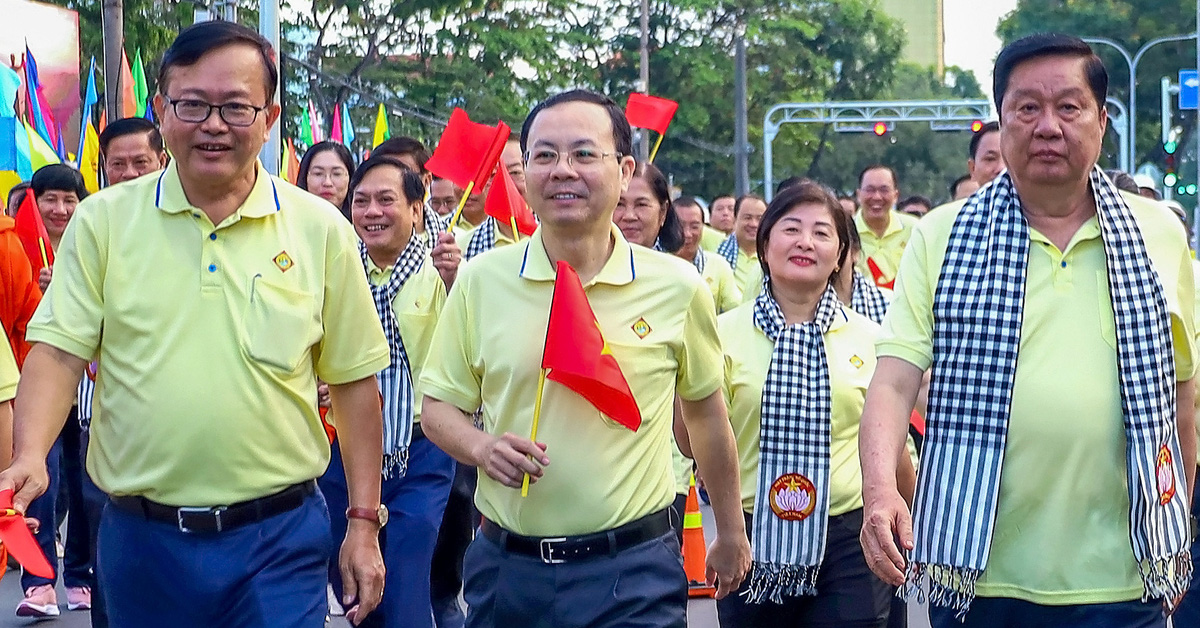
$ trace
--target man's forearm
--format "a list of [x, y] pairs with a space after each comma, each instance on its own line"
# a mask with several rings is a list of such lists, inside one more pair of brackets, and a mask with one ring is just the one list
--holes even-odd
[[422, 421], [425, 432], [432, 442], [459, 462], [472, 466], [478, 466], [477, 453], [484, 442], [489, 441], [492, 437], [476, 427], [467, 414], [452, 404], [426, 396], [422, 408]]
[[374, 509], [380, 503], [382, 456], [382, 420], [376, 378], [372, 376], [354, 382], [329, 386], [331, 404], [337, 423], [336, 427], [345, 471], [350, 506]]
[[922, 372], [912, 365], [896, 358], [881, 358], [867, 393], [860, 425], [859, 444], [864, 490], [899, 490], [897, 476], [901, 456], [907, 456], [905, 449], [906, 436], [909, 419], [922, 380]]
[[682, 401], [683, 415], [695, 461], [704, 479], [706, 490], [710, 498], [719, 532], [744, 533], [745, 524], [741, 502], [741, 487], [739, 462], [735, 439], [725, 409], [722, 395], [719, 391], [702, 401]]
[[32, 347], [23, 365], [17, 396], [13, 403], [13, 421], [12, 434], [13, 458], [24, 458], [44, 461], [55, 441], [62, 430], [75, 398], [79, 381], [87, 365], [87, 361], [55, 347], [39, 343]]
[[1183, 466], [1185, 473], [1189, 497], [1194, 498], [1197, 464], [1197, 450], [1195, 405], [1196, 397], [1195, 378], [1182, 382], [1177, 382], [1177, 427]]

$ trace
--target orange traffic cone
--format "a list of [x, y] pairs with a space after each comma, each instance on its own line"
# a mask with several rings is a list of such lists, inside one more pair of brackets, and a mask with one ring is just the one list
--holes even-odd
[[694, 474], [691, 479], [688, 496], [686, 501], [683, 526], [683, 549], [684, 569], [689, 585], [689, 597], [714, 597], [716, 588], [707, 585], [705, 576], [706, 554], [706, 546], [699, 507]]

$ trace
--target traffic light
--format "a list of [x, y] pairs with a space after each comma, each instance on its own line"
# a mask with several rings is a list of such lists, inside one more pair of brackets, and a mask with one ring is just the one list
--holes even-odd
[[881, 137], [885, 135], [888, 131], [888, 125], [884, 122], [876, 122], [873, 127], [873, 133], [877, 136]]
[[1172, 139], [1164, 143], [1165, 161], [1166, 171], [1163, 178], [1164, 185], [1169, 188], [1174, 186], [1179, 180], [1175, 171], [1177, 143]]
[[1177, 175], [1173, 172], [1167, 172], [1164, 176], [1163, 181], [1165, 186], [1169, 187], [1173, 187], [1178, 181]]
[[1170, 140], [1164, 143], [1164, 150], [1167, 155], [1172, 155], [1176, 152], [1177, 148], [1177, 142], [1173, 140]]
[[972, 121], [971, 128], [972, 133], [977, 133], [984, 127], [983, 122], [979, 120]]

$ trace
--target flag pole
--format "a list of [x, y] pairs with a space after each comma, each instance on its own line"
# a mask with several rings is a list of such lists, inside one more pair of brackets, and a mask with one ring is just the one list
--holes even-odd
[[512, 230], [514, 242], [519, 242], [520, 238], [520, 233], [518, 230], [516, 221], [515, 216], [510, 216], [510, 225]]
[[466, 188], [454, 213], [447, 227], [449, 229], [454, 229], [457, 225], [468, 198], [474, 186], [474, 181], [471, 181]]
[[38, 241], [39, 249], [43, 267], [48, 267], [50, 266], [46, 249], [45, 241], [39, 236]]
[[[530, 439], [536, 444], [537, 435], [544, 387], [546, 379], [546, 368], [540, 369], [538, 387], [536, 397], [534, 415]], [[530, 475], [526, 473], [523, 479], [521, 493], [522, 497], [527, 497], [530, 483]]]
[[660, 133], [649, 155], [649, 162], [652, 163], [653, 162], [665, 135]]

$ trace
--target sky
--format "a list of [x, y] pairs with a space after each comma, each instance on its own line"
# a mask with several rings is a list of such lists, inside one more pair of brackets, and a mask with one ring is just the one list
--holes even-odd
[[991, 97], [991, 71], [995, 57], [1000, 50], [1000, 42], [995, 33], [996, 26], [1000, 19], [1016, 8], [1017, 0], [944, 0], [943, 12], [945, 39], [944, 57], [947, 65], [955, 65], [973, 71], [987, 95]]

